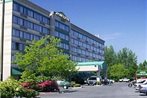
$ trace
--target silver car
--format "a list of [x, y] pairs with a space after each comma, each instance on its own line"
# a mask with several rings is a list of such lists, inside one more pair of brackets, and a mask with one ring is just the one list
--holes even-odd
[[96, 76], [92, 76], [87, 79], [87, 84], [90, 85], [96, 85], [98, 80], [98, 77]]

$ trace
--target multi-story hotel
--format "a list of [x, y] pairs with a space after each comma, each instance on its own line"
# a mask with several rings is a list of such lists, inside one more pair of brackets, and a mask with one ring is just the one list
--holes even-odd
[[26, 45], [33, 40], [38, 40], [43, 36], [48, 35], [52, 35], [61, 39], [61, 42], [60, 47], [65, 51], [63, 52], [69, 55], [71, 60], [78, 62], [95, 61], [100, 61], [104, 60], [104, 40], [100, 39], [100, 38], [95, 36], [79, 27], [74, 24], [71, 23], [69, 18], [61, 12], [51, 12], [42, 8], [39, 6], [27, 0], [0, 0], [0, 46], [1, 44], [0, 53], [0, 67], [1, 79], [2, 77], [4, 81], [8, 76], [13, 75], [12, 70], [13, 68], [18, 67], [12, 63], [14, 61], [15, 57], [15, 53], [19, 51], [23, 51]]

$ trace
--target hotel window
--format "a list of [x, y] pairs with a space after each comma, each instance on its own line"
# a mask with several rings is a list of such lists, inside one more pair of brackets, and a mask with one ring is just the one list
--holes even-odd
[[56, 20], [55, 23], [55, 25], [56, 27], [66, 31], [69, 32], [69, 26], [67, 26], [67, 25], [60, 22]]
[[15, 3], [13, 5], [13, 10], [18, 11], [19, 11], [19, 5]]
[[21, 30], [20, 33], [20, 38], [23, 38], [24, 34]]
[[29, 34], [25, 32], [24, 33], [24, 38], [30, 40], [30, 34]]
[[47, 17], [43, 17], [43, 20], [42, 21], [47, 24], [49, 24], [49, 19]]
[[19, 6], [19, 9], [20, 13], [23, 13], [23, 7], [21, 6]]
[[37, 32], [42, 32], [42, 27], [36, 24], [34, 24], [34, 30], [39, 31]]
[[28, 15], [29, 17], [33, 17], [33, 11], [29, 10], [28, 11]]
[[83, 39], [82, 38], [82, 34], [79, 34], [79, 38]]
[[12, 35], [16, 37], [19, 37], [19, 31], [15, 29], [13, 29]]
[[47, 34], [49, 34], [49, 29], [48, 29], [44, 27], [42, 29], [42, 33]]
[[34, 36], [34, 40], [39, 40], [41, 38], [39, 36], [35, 35]]

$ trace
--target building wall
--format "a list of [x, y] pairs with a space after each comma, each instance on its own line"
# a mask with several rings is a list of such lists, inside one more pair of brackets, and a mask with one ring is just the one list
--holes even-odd
[[[2, 2], [1, 0], [0, 2], [0, 47], [2, 46], [2, 24], [1, 26], [2, 22], [2, 14], [3, 10], [2, 5], [3, 7]], [[2, 64], [1, 66], [2, 60], [1, 61], [2, 57], [2, 48], [0, 48], [0, 74], [0, 79], [2, 79], [1, 74], [2, 76]]]
[[[11, 75], [11, 67], [18, 67], [16, 66], [18, 65], [12, 64], [15, 59], [15, 53], [19, 51], [24, 51], [25, 46], [31, 42], [33, 40], [39, 40], [42, 36], [51, 35], [61, 39], [60, 48], [64, 50], [64, 53], [69, 55], [71, 60], [78, 62], [87, 61], [97, 61], [104, 60], [104, 41], [101, 39], [95, 36], [75, 25], [71, 23], [68, 17], [62, 12], [50, 12], [34, 4], [27, 0], [11, 0], [14, 2], [7, 2], [5, 12], [6, 10], [5, 16], [4, 37], [4, 63], [3, 72], [4, 80], [9, 76]], [[2, 12], [2, 6], [0, 3], [0, 8], [1, 6], [0, 12]], [[0, 13], [0, 16], [2, 16], [2, 13]], [[1, 18], [0, 21], [1, 23]]]

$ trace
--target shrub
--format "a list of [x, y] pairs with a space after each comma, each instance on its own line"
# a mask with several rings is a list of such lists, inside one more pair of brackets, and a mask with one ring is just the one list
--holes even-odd
[[35, 97], [39, 95], [39, 92], [36, 91], [32, 89], [28, 89], [24, 88], [23, 89], [19, 89], [16, 93], [16, 96], [19, 97], [19, 96], [22, 97], [30, 98]]
[[4, 98], [11, 98], [15, 96], [15, 91], [17, 87], [20, 87], [19, 83], [17, 83], [19, 82], [11, 78], [10, 78], [5, 81], [4, 82], [0, 82], [0, 87], [1, 97]]
[[22, 97], [26, 97], [29, 98], [37, 96], [39, 93], [36, 91], [31, 89], [27, 89], [21, 86], [19, 82], [18, 81], [11, 78], [7, 79], [6, 81], [0, 82], [0, 90], [1, 96], [0, 97], [3, 98], [13, 98], [15, 96], [20, 97], [18, 96]]
[[73, 80], [71, 83], [71, 87], [74, 87], [75, 83], [76, 84]]
[[75, 84], [74, 87], [80, 87], [82, 85], [78, 84]]
[[97, 80], [96, 85], [101, 85], [101, 83], [102, 82], [98, 81]]

